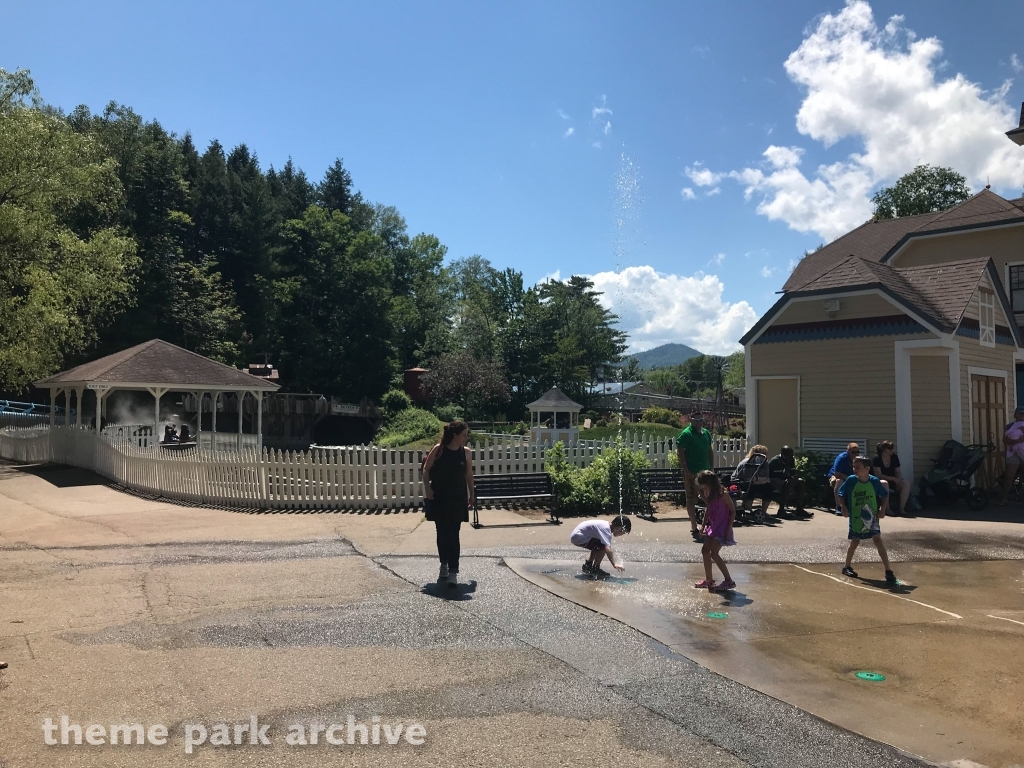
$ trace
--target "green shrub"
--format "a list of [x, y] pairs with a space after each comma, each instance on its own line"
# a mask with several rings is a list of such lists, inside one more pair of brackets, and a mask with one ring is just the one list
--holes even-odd
[[641, 421], [647, 423], [655, 423], [669, 425], [677, 428], [681, 428], [681, 423], [678, 415], [675, 411], [665, 408], [655, 406], [651, 406], [644, 411], [641, 416]]
[[823, 505], [827, 508], [831, 508], [834, 504], [834, 497], [832, 491], [823, 475], [819, 470], [825, 464], [831, 465], [834, 458], [825, 453], [814, 451], [796, 450], [795, 455], [795, 469], [797, 476], [803, 479], [805, 483], [805, 502], [810, 505]]
[[581, 469], [570, 465], [566, 459], [564, 446], [559, 440], [548, 451], [545, 467], [552, 479], [552, 483], [559, 497], [562, 513], [568, 516], [595, 514], [619, 511], [620, 460], [622, 483], [622, 510], [627, 511], [638, 511], [644, 502], [640, 492], [638, 470], [649, 466], [649, 462], [642, 452], [620, 447], [607, 449], [589, 465]]
[[462, 420], [464, 411], [462, 407], [456, 404], [446, 404], [434, 408], [433, 411], [437, 418], [444, 423], [449, 423], [455, 421]]
[[382, 415], [386, 422], [393, 418], [398, 414], [412, 407], [412, 402], [410, 398], [403, 390], [397, 389], [391, 389], [381, 397], [380, 408]]
[[422, 409], [414, 408], [407, 408], [396, 414], [389, 420], [377, 439], [377, 444], [386, 447], [393, 447], [405, 445], [420, 440], [430, 439], [439, 436], [443, 425], [434, 414]]

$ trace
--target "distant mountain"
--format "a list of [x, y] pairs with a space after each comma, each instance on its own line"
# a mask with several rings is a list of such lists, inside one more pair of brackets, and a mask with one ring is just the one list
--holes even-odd
[[684, 344], [668, 343], [634, 355], [627, 355], [626, 360], [630, 357], [636, 357], [644, 369], [675, 366], [690, 358], [702, 355], [703, 353]]

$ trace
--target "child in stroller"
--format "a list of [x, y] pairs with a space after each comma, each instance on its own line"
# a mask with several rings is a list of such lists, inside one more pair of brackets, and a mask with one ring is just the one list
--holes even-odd
[[972, 487], [971, 480], [991, 452], [996, 448], [992, 445], [964, 445], [954, 440], [949, 440], [943, 446], [932, 468], [919, 481], [919, 500], [922, 506], [939, 500], [950, 502], [963, 498], [971, 511], [980, 511], [988, 505], [988, 493], [980, 487]]
[[[737, 518], [744, 523], [764, 524], [767, 520], [767, 508], [772, 499], [773, 491], [768, 469], [769, 463], [768, 450], [766, 446], [758, 444], [750, 448], [747, 455], [738, 465], [730, 477], [729, 491], [735, 502], [738, 497], [742, 497], [742, 504], [737, 504]], [[752, 509], [754, 500], [759, 502], [756, 510]]]

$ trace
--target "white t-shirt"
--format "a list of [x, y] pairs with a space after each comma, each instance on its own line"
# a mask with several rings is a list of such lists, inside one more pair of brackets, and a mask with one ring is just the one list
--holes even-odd
[[571, 544], [578, 546], [584, 546], [592, 539], [600, 539], [605, 546], [611, 544], [613, 537], [610, 523], [602, 520], [593, 519], [585, 521], [579, 524], [574, 530], [571, 536]]

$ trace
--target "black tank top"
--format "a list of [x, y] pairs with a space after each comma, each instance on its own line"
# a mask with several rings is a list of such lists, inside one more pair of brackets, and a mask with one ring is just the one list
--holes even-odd
[[464, 447], [453, 451], [442, 445], [442, 450], [434, 461], [430, 474], [431, 486], [434, 493], [434, 513], [439, 519], [452, 518], [468, 521], [468, 488], [466, 478], [466, 455]]

